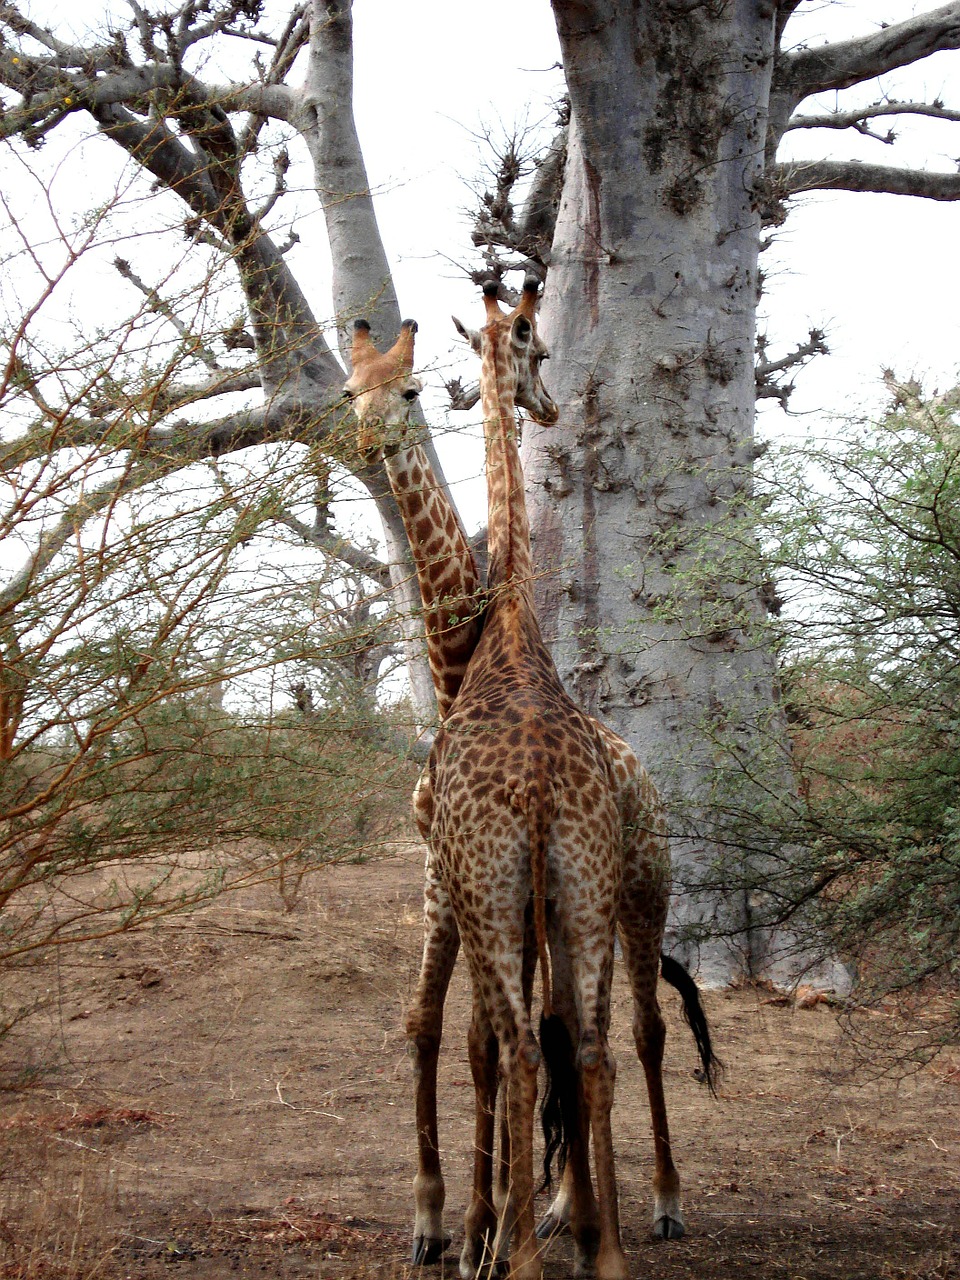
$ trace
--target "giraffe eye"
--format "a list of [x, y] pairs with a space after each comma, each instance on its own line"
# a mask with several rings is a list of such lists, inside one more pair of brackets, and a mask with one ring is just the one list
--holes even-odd
[[402, 398], [409, 402], [416, 400], [419, 394], [417, 390], [413, 388], [409, 388], [402, 393]]

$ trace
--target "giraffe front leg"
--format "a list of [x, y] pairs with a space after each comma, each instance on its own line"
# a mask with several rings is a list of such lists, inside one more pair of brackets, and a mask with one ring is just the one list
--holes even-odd
[[424, 898], [424, 947], [417, 988], [407, 1019], [408, 1043], [414, 1066], [415, 1096], [418, 1154], [418, 1166], [414, 1181], [415, 1215], [412, 1252], [413, 1264], [419, 1265], [439, 1262], [451, 1239], [443, 1234], [442, 1219], [445, 1191], [440, 1162], [437, 1120], [437, 1068], [441, 1040], [444, 1001], [459, 949], [459, 935], [449, 899], [439, 879], [433, 875], [428, 858]]

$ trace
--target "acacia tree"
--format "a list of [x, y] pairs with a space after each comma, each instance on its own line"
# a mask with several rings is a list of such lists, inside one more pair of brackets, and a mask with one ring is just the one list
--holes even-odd
[[[900, 1061], [922, 1061], [932, 1048], [960, 1040], [960, 1007], [956, 999], [960, 929], [960, 845], [958, 841], [960, 605], [960, 387], [924, 398], [917, 383], [903, 383], [887, 374], [893, 402], [878, 422], [831, 422], [829, 436], [773, 447], [761, 465], [757, 488], [765, 543], [759, 563], [747, 545], [740, 548], [740, 572], [756, 581], [774, 571], [784, 607], [767, 625], [780, 654], [785, 707], [791, 722], [798, 787], [747, 810], [736, 787], [726, 797], [726, 824], [750, 843], [765, 826], [788, 837], [791, 857], [767, 856], [762, 889], [775, 914], [858, 962], [858, 1004], [886, 1008], [898, 1003], [911, 1020], [911, 1035], [891, 1047]], [[873, 1054], [884, 1019], [866, 1018], [853, 1024]]]
[[[36, 268], [48, 277], [34, 306], [14, 315], [4, 337], [31, 357], [13, 356], [0, 389], [6, 427], [0, 552], [6, 579], [0, 591], [0, 971], [28, 964], [54, 947], [135, 927], [238, 886], [273, 879], [290, 905], [305, 869], [363, 850], [403, 809], [382, 801], [395, 773], [398, 793], [410, 788], [406, 736], [395, 731], [377, 702], [378, 680], [396, 656], [397, 628], [375, 573], [332, 564], [309, 542], [329, 536], [329, 463], [289, 456], [280, 446], [222, 459], [137, 461], [135, 442], [176, 373], [196, 353], [197, 341], [178, 318], [171, 291], [183, 264], [166, 262], [165, 298], [141, 285], [128, 260], [114, 263], [137, 299], [131, 313], [99, 333], [86, 315], [74, 334], [45, 321], [58, 287], [68, 287], [123, 202], [118, 191], [88, 221], [35, 236]], [[59, 445], [56, 394], [65, 402], [105, 414], [101, 436]], [[28, 289], [35, 281], [13, 250], [5, 256], [6, 280]], [[210, 279], [188, 285], [194, 309], [217, 307]], [[0, 1035], [21, 1012], [6, 990], [0, 1005]], [[37, 450], [38, 432], [51, 447]]]
[[[924, 399], [918, 386], [887, 379], [895, 398], [885, 418], [870, 432], [850, 428], [832, 448], [810, 449], [818, 468], [830, 467], [831, 491], [813, 501], [809, 484], [794, 484], [797, 459], [779, 478], [780, 509], [787, 517], [779, 556], [799, 589], [814, 587], [835, 605], [817, 618], [816, 644], [793, 645], [793, 702], [805, 715], [803, 817], [814, 822], [815, 838], [805, 838], [807, 883], [834, 887], [837, 875], [854, 881], [848, 892], [819, 894], [818, 909], [841, 946], [866, 950], [866, 996], [896, 996], [915, 1008], [918, 995], [954, 991], [957, 974], [960, 867], [957, 742], [960, 525], [960, 387]], [[933, 1042], [960, 1039], [960, 1009], [951, 999], [932, 1031]], [[826, 697], [815, 695], [815, 685], [826, 686]]]
[[[960, 2], [820, 50], [790, 47], [790, 23], [803, 1], [553, 0], [568, 90], [568, 124], [544, 155], [521, 211], [511, 207], [516, 165], [506, 165], [499, 190], [489, 194], [475, 239], [487, 248], [484, 272], [519, 265], [546, 275], [543, 329], [553, 349], [551, 388], [566, 410], [559, 430], [529, 435], [526, 452], [536, 556], [545, 570], [540, 604], [562, 674], [581, 701], [625, 735], [671, 793], [681, 874], [726, 852], [723, 832], [710, 829], [710, 791], [718, 774], [717, 728], [729, 730], [740, 756], [779, 747], [780, 786], [791, 785], [772, 656], [758, 639], [763, 593], [720, 574], [706, 584], [687, 573], [708, 531], [719, 541], [744, 536], [754, 452], [755, 397], [773, 390], [774, 374], [822, 345], [817, 334], [782, 362], [754, 359], [762, 223], [781, 220], [790, 195], [817, 188], [895, 191], [943, 199], [960, 196], [960, 178], [822, 161], [780, 166], [776, 151], [786, 131], [811, 125], [868, 130], [879, 116], [917, 112], [955, 118], [944, 103], [888, 103], [812, 115], [802, 105], [828, 89], [844, 90], [960, 42]], [[39, 387], [33, 419], [4, 449], [4, 469], [93, 444], [121, 459], [123, 490], [205, 458], [250, 455], [276, 441], [309, 470], [328, 454], [374, 498], [383, 522], [388, 557], [381, 564], [320, 521], [306, 535], [330, 554], [392, 585], [407, 627], [412, 693], [422, 721], [429, 719], [429, 681], [415, 651], [413, 580], [398, 514], [379, 468], [345, 451], [337, 410], [344, 371], [288, 262], [284, 209], [293, 164], [304, 164], [323, 212], [333, 267], [333, 308], [341, 351], [353, 316], [363, 313], [380, 341], [394, 336], [400, 317], [352, 117], [351, 0], [305, 0], [284, 11], [253, 0], [173, 0], [153, 10], [131, 0], [129, 20], [105, 23], [100, 39], [79, 45], [13, 2], [0, 5], [1, 131], [30, 160], [29, 149], [95, 135], [127, 161], [142, 202], [177, 208], [200, 277], [233, 271], [244, 310], [196, 309], [188, 322], [151, 283], [143, 286], [180, 342], [161, 389], [131, 415], [127, 390], [45, 383], [28, 307], [8, 337], [7, 383]], [[774, 938], [756, 927], [760, 898], [738, 890], [721, 899], [722, 930], [741, 941], [709, 944], [700, 953], [707, 977], [772, 967]], [[678, 916], [688, 939], [718, 914], [717, 900], [689, 895]], [[7, 607], [7, 666], [17, 677], [17, 593]], [[249, 51], [248, 74], [236, 75], [237, 56]]]

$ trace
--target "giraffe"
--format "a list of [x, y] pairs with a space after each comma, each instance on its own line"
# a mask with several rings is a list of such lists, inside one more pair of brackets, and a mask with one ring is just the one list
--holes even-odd
[[[474, 1185], [467, 1213], [460, 1275], [473, 1277], [498, 1229], [491, 1187], [494, 1114], [499, 1071], [503, 1081], [509, 1140], [510, 1193], [500, 1223], [501, 1243], [508, 1234], [511, 1276], [536, 1280], [541, 1270], [533, 1213], [533, 1123], [538, 1071], [543, 1055], [567, 1102], [566, 1135], [574, 1170], [570, 1217], [580, 1268], [594, 1266], [599, 1280], [622, 1280], [627, 1271], [620, 1236], [610, 1116], [615, 1070], [607, 1039], [615, 930], [621, 883], [621, 823], [608, 758], [594, 723], [567, 696], [539, 630], [532, 597], [532, 562], [522, 477], [515, 440], [517, 387], [539, 389], [536, 417], [551, 424], [559, 413], [535, 375], [546, 351], [535, 330], [536, 285], [525, 288], [519, 308], [505, 317], [491, 292], [485, 292], [488, 322], [481, 336], [481, 393], [487, 454], [489, 575], [485, 624], [454, 706], [437, 732], [429, 762], [433, 791], [432, 855], [451, 901], [475, 992], [469, 1051], [477, 1102]], [[544, 991], [539, 1046], [530, 1020], [532, 973], [538, 963]], [[586, 1127], [592, 1130], [598, 1194], [579, 1194], [588, 1182]], [[570, 1090], [583, 1099], [584, 1122], [569, 1115]]]
[[[484, 590], [477, 566], [456, 512], [435, 475], [410, 419], [410, 408], [423, 386], [413, 375], [416, 322], [405, 320], [391, 350], [381, 354], [370, 339], [370, 326], [360, 318], [355, 322], [351, 359], [353, 371], [344, 388], [359, 421], [358, 449], [365, 457], [380, 452], [407, 534], [416, 566], [425, 616], [427, 650], [441, 722], [451, 707], [482, 628]], [[414, 1183], [415, 1213], [412, 1259], [415, 1265], [438, 1262], [450, 1240], [441, 1229], [445, 1190], [440, 1164], [437, 1128], [436, 1079], [445, 995], [459, 949], [459, 937], [447, 894], [428, 855], [425, 871], [423, 954], [418, 985], [407, 1016], [407, 1031], [415, 1067], [418, 1150], [418, 1168]], [[421, 834], [427, 841], [432, 820], [432, 791], [429, 770], [423, 771], [414, 792], [414, 815]], [[536, 415], [540, 400], [519, 390], [518, 403]]]
[[[438, 484], [409, 419], [409, 408], [422, 386], [412, 374], [415, 321], [405, 321], [394, 347], [382, 356], [369, 339], [369, 326], [362, 320], [355, 323], [352, 376], [345, 387], [360, 420], [359, 447], [365, 454], [382, 445], [386, 470], [404, 520], [416, 563], [427, 625], [427, 646], [441, 717], [450, 709], [482, 626], [482, 586], [474, 558], [444, 489]], [[598, 721], [591, 721], [607, 754], [622, 824], [624, 866], [620, 924], [635, 998], [634, 1030], [647, 1074], [655, 1136], [655, 1231], [671, 1239], [683, 1234], [678, 1185], [670, 1154], [660, 1075], [664, 1031], [656, 1000], [657, 963], [670, 880], [662, 818], [655, 790], [629, 745]], [[414, 1185], [416, 1204], [413, 1252], [414, 1264], [438, 1261], [450, 1239], [442, 1231], [444, 1192], [437, 1145], [436, 1072], [445, 994], [460, 943], [448, 900], [428, 857], [425, 893], [423, 965], [407, 1021], [417, 1083], [418, 1170]], [[688, 1018], [697, 1036], [706, 1079], [713, 1083], [709, 1036], [695, 986], [683, 969], [663, 956], [663, 977], [681, 990]], [[520, 370], [514, 400], [536, 417], [556, 415], [533, 363]], [[539, 1228], [546, 1235], [569, 1222], [574, 1195], [569, 1162], [558, 1197]], [[415, 813], [422, 835], [428, 837], [432, 813], [429, 774], [426, 770], [415, 792]], [[458, 329], [478, 351], [481, 339], [454, 320]], [[497, 1177], [505, 1182], [502, 1160]]]
[[[359, 318], [355, 321], [351, 355], [352, 373], [344, 387], [359, 421], [358, 450], [366, 457], [381, 451], [387, 477], [397, 501], [415, 563], [423, 606], [427, 653], [441, 721], [448, 716], [483, 626], [484, 587], [457, 513], [434, 472], [411, 418], [411, 407], [423, 386], [413, 374], [416, 321], [404, 320], [397, 341], [383, 354], [372, 343], [369, 323]], [[437, 1263], [450, 1241], [441, 1228], [445, 1191], [439, 1156], [436, 1089], [445, 997], [459, 950], [459, 936], [450, 901], [428, 849], [433, 813], [431, 774], [424, 768], [414, 790], [413, 809], [418, 829], [428, 848], [424, 885], [424, 939], [419, 978], [406, 1020], [415, 1078], [418, 1164], [414, 1185], [415, 1207], [413, 1264]]]
[[[679, 1177], [672, 1158], [662, 1076], [665, 1028], [657, 997], [657, 973], [678, 990], [701, 1057], [702, 1076], [713, 1093], [721, 1065], [714, 1053], [696, 985], [683, 968], [661, 952], [670, 892], [670, 860], [663, 807], [652, 781], [628, 743], [599, 721], [587, 716], [605, 757], [621, 823], [621, 879], [618, 930], [633, 997], [633, 1036], [646, 1079], [654, 1139], [654, 1232], [662, 1238], [677, 1239], [684, 1234]], [[519, 307], [506, 316], [499, 310], [496, 281], [483, 287], [488, 322], [481, 332], [468, 330], [454, 317], [456, 327], [482, 359], [481, 384], [485, 421], [509, 419], [520, 396], [511, 393], [514, 386], [524, 394], [524, 403], [537, 400], [529, 385], [539, 379], [539, 364], [548, 355], [534, 328], [530, 347], [518, 349], [513, 335], [518, 316], [533, 325], [538, 282], [528, 280]], [[567, 1162], [560, 1190], [537, 1232], [542, 1238], [580, 1219], [580, 1232], [588, 1238], [596, 1216], [583, 1136], [583, 1149]], [[509, 458], [507, 466], [522, 495], [522, 473], [514, 435], [507, 430], [503, 439]], [[523, 542], [528, 562], [524, 567], [532, 573], [525, 506], [516, 502], [517, 542]]]
[[360, 318], [354, 322], [351, 375], [344, 387], [359, 421], [358, 449], [365, 456], [381, 451], [388, 480], [395, 495], [414, 558], [423, 605], [428, 658], [441, 721], [447, 714], [459, 690], [482, 627], [483, 585], [459, 516], [436, 477], [409, 413], [423, 386], [413, 374], [414, 347], [417, 324], [412, 320], [403, 320], [398, 338], [388, 351], [381, 354], [372, 342], [368, 322]]

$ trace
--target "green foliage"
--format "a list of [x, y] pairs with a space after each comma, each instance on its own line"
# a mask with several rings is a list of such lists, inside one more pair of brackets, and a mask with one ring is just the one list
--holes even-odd
[[895, 998], [938, 1015], [912, 1049], [960, 1036], [960, 564], [960, 391], [925, 401], [914, 388], [898, 387], [896, 404], [878, 425], [840, 427], [835, 439], [781, 449], [773, 458], [759, 493], [764, 551], [744, 552], [737, 576], [758, 590], [773, 575], [783, 611], [763, 623], [780, 647], [784, 707], [791, 723], [793, 759], [782, 758], [778, 718], [773, 710], [767, 750], [753, 748], [748, 759], [732, 726], [704, 725], [715, 746], [714, 811], [718, 836], [730, 854], [704, 873], [711, 887], [748, 893], [756, 922], [788, 922], [806, 948], [841, 956], [856, 967], [858, 1001], [875, 1004]]
[[363, 733], [336, 707], [323, 707], [306, 716], [292, 709], [270, 716], [224, 712], [204, 693], [174, 693], [137, 707], [135, 713], [79, 751], [73, 741], [31, 746], [18, 753], [0, 777], [0, 965], [72, 940], [122, 930], [207, 899], [225, 889], [268, 879], [298, 883], [307, 870], [334, 860], [367, 856], [401, 819], [407, 802], [412, 773], [402, 760], [383, 755], [373, 735]]
[[[304, 873], [334, 859], [364, 857], [405, 817], [413, 771], [403, 758], [407, 738], [393, 727], [378, 700], [379, 683], [394, 652], [395, 630], [378, 590], [276, 527], [285, 505], [303, 503], [305, 447], [294, 444], [261, 450], [254, 467], [230, 462], [179, 468], [174, 479], [152, 474], [128, 492], [101, 443], [84, 454], [23, 462], [9, 451], [2, 489], [6, 506], [0, 546], [0, 968], [28, 962], [51, 947], [134, 927], [232, 888], [272, 878], [289, 909]], [[30, 392], [9, 384], [10, 404], [22, 407]], [[3, 422], [16, 449], [18, 425], [13, 415]], [[0, 1011], [0, 1026], [18, 1010]]]

